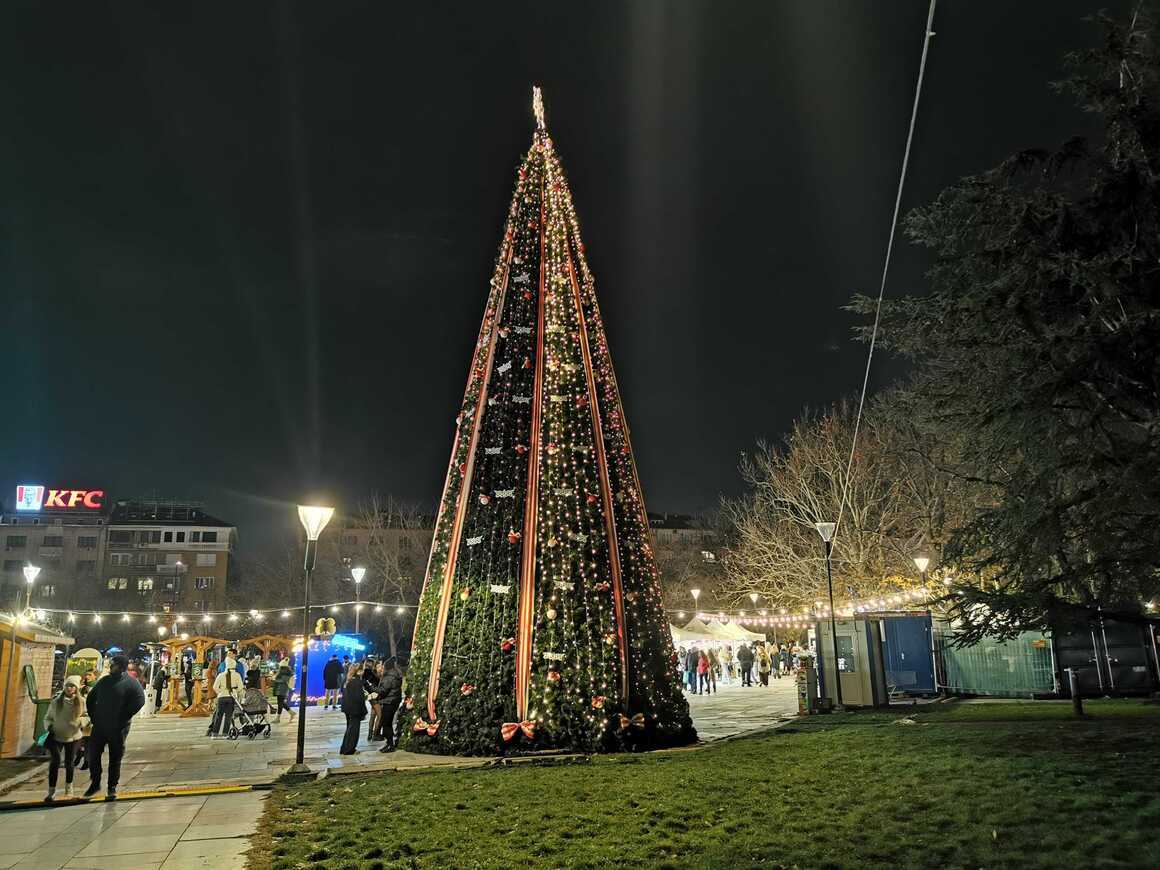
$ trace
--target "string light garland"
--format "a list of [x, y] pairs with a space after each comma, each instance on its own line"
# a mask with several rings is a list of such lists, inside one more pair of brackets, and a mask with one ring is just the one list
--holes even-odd
[[[121, 623], [131, 623], [142, 618], [148, 625], [169, 620], [176, 626], [188, 621], [189, 617], [180, 612], [151, 610], [93, 610], [58, 608], [37, 608], [17, 617], [22, 620], [27, 620], [30, 612], [37, 622], [44, 623], [51, 617], [60, 616], [66, 624], [74, 625], [83, 618], [94, 624], [102, 624], [105, 618], [119, 618]], [[229, 623], [262, 622], [269, 615], [278, 615], [287, 620], [293, 612], [302, 613], [303, 604], [284, 608], [251, 609], [245, 617], [233, 610], [195, 611], [193, 615], [205, 623], [220, 621]], [[387, 608], [393, 608], [398, 616], [418, 607], [414, 604], [368, 601], [344, 600], [320, 604], [311, 604], [311, 610], [327, 610], [333, 613], [344, 607], [356, 607], [362, 605], [380, 613]]]
[[[835, 614], [840, 618], [849, 618], [865, 613], [902, 610], [926, 610], [945, 596], [947, 590], [935, 586], [882, 595], [876, 598], [852, 599], [836, 607]], [[830, 616], [830, 609], [826, 603], [818, 601], [811, 607], [788, 608], [780, 607], [776, 615], [769, 615], [768, 610], [763, 610], [755, 614], [742, 610], [717, 611], [714, 615], [704, 611], [695, 613], [695, 618], [705, 621], [710, 619], [727, 620], [743, 625], [752, 625], [769, 627], [792, 626], [802, 627], [812, 625], [818, 618]], [[675, 615], [679, 621], [687, 617], [687, 611], [670, 608], [667, 613]]]

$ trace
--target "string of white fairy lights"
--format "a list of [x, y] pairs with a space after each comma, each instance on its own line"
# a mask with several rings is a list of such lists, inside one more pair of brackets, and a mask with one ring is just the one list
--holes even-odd
[[[131, 623], [140, 617], [150, 624], [176, 625], [219, 622], [238, 623], [247, 620], [258, 623], [269, 617], [289, 619], [291, 615], [302, 612], [304, 604], [282, 607], [242, 610], [191, 611], [187, 614], [179, 611], [82, 609], [30, 607], [17, 617], [18, 622], [43, 622], [50, 616], [61, 616], [66, 624], [75, 624], [84, 618], [99, 626], [107, 620], [116, 623]], [[323, 611], [333, 614], [348, 606], [362, 612], [381, 613], [391, 610], [398, 616], [416, 608], [415, 604], [393, 603], [370, 600], [345, 600], [310, 605], [310, 611]]]
[[[830, 617], [829, 605], [819, 600], [812, 605], [793, 608], [781, 607], [717, 610], [689, 610], [670, 608], [666, 611], [682, 620], [691, 614], [702, 621], [712, 619], [768, 627], [802, 627], [810, 625], [818, 618]], [[891, 610], [927, 609], [933, 602], [942, 597], [942, 592], [935, 587], [902, 591], [881, 596], [850, 600], [836, 607], [835, 615], [839, 617], [853, 617], [863, 613], [874, 613]]]

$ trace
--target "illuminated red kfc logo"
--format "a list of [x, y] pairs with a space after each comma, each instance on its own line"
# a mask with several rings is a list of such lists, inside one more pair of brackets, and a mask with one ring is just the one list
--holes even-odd
[[22, 485], [17, 487], [16, 510], [63, 510], [80, 508], [95, 510], [102, 508], [105, 490], [53, 489], [38, 485]]

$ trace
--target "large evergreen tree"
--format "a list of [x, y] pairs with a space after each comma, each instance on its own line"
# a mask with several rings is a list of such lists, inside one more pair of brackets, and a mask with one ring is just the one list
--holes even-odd
[[[948, 569], [961, 571], [951, 602], [967, 639], [1043, 625], [1062, 609], [1095, 607], [1136, 609], [1157, 593], [1160, 556], [1160, 163], [1160, 64], [1151, 21], [1141, 12], [1124, 25], [1102, 18], [1106, 36], [1101, 48], [1069, 57], [1073, 76], [1059, 86], [1102, 122], [1102, 135], [1096, 143], [1074, 138], [1054, 153], [1026, 150], [981, 176], [967, 178], [909, 216], [909, 236], [935, 253], [930, 295], [886, 302], [881, 313], [885, 344], [914, 360], [910, 389], [914, 418], [932, 443], [953, 439], [961, 449], [943, 471], [984, 485], [996, 498], [952, 537], [943, 554]], [[853, 308], [871, 315], [875, 301], [859, 297]]]
[[689, 742], [694, 736], [686, 702], [672, 670], [673, 647], [664, 614], [647, 518], [617, 384], [568, 185], [546, 128], [538, 88], [534, 100], [538, 120], [532, 144], [520, 168], [462, 403], [418, 614], [406, 703], [406, 744], [415, 751], [478, 754], [550, 748], [606, 750]]

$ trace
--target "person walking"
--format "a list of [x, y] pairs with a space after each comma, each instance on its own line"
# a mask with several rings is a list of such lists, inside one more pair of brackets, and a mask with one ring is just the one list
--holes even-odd
[[743, 644], [738, 648], [737, 658], [743, 687], [748, 687], [752, 686], [752, 667], [754, 659], [753, 652], [749, 644]]
[[338, 708], [338, 695], [344, 676], [344, 668], [337, 655], [333, 655], [323, 668], [324, 696], [324, 710], [333, 707]]
[[77, 676], [71, 676], [66, 679], [61, 691], [53, 698], [44, 715], [44, 723], [47, 733], [45, 744], [51, 754], [48, 776], [48, 788], [45, 801], [50, 802], [54, 800], [62, 758], [65, 769], [65, 797], [72, 797], [76, 753], [82, 738], [82, 721], [85, 711], [84, 702], [79, 693], [81, 679]]
[[758, 669], [761, 685], [767, 687], [769, 684], [769, 677], [771, 669], [771, 660], [767, 648], [763, 643], [757, 646], [757, 659]]
[[282, 711], [289, 712], [290, 721], [294, 719], [295, 713], [289, 705], [289, 701], [293, 687], [294, 675], [288, 658], [283, 658], [279, 664], [275, 675], [273, 688], [277, 709], [276, 721], [281, 721]]
[[707, 652], [709, 661], [709, 683], [712, 693], [716, 693], [716, 684], [721, 672], [721, 665], [719, 656], [716, 648], [710, 647]]
[[167, 681], [168, 673], [165, 667], [158, 663], [156, 663], [152, 683], [155, 696], [154, 703], [154, 713], [159, 712], [162, 706], [163, 692]]
[[127, 674], [128, 658], [119, 654], [112, 658], [108, 674], [97, 681], [87, 696], [86, 705], [92, 725], [91, 735], [88, 739], [88, 760], [91, 782], [83, 796], [91, 797], [100, 791], [102, 775], [102, 755], [107, 746], [109, 754], [109, 766], [107, 788], [107, 799], [116, 799], [122, 760], [132, 718], [145, 704], [144, 693], [139, 682]]
[[236, 660], [228, 653], [216, 677], [213, 686], [216, 702], [214, 714], [206, 734], [212, 739], [228, 737], [233, 718], [234, 710], [243, 687], [243, 677], [238, 675]]
[[778, 654], [778, 665], [779, 673], [782, 674], [788, 675], [790, 671], [790, 654], [786, 646], [783, 643], [780, 647]]
[[78, 750], [76, 762], [81, 770], [88, 770], [87, 744], [92, 728], [86, 705], [87, 697], [96, 681], [95, 671], [89, 670], [82, 675], [78, 693], [82, 701], [82, 708], [81, 727], [82, 735]]
[[191, 658], [183, 658], [182, 671], [186, 700], [186, 708], [192, 706], [192, 698], [194, 682], [193, 673], [193, 662]]
[[398, 666], [397, 660], [392, 657], [384, 664], [382, 675], [376, 690], [380, 711], [378, 733], [381, 738], [387, 740], [380, 752], [392, 752], [397, 748], [399, 737], [395, 722], [395, 717], [402, 702], [402, 689], [403, 675]]
[[691, 646], [688, 651], [685, 664], [686, 674], [686, 680], [691, 693], [696, 694], [700, 694], [698, 686], [698, 669], [700, 658], [700, 651], [695, 647]]
[[734, 657], [731, 645], [725, 645], [723, 649], [721, 657], [723, 666], [723, 681], [728, 684], [732, 683], [734, 672]]
[[709, 678], [710, 662], [706, 651], [700, 650], [698, 657], [697, 669], [698, 687], [698, 693], [709, 694]]
[[346, 730], [340, 748], [340, 754], [351, 755], [356, 753], [361, 723], [367, 714], [366, 705], [366, 696], [362, 678], [362, 664], [355, 663], [350, 669], [342, 694], [341, 708], [346, 718]]
[[368, 742], [384, 739], [381, 735], [381, 706], [377, 694], [377, 688], [384, 671], [384, 664], [376, 661], [372, 667], [368, 658], [368, 663], [364, 664], [363, 673], [364, 690], [370, 703], [370, 714], [368, 718]]

